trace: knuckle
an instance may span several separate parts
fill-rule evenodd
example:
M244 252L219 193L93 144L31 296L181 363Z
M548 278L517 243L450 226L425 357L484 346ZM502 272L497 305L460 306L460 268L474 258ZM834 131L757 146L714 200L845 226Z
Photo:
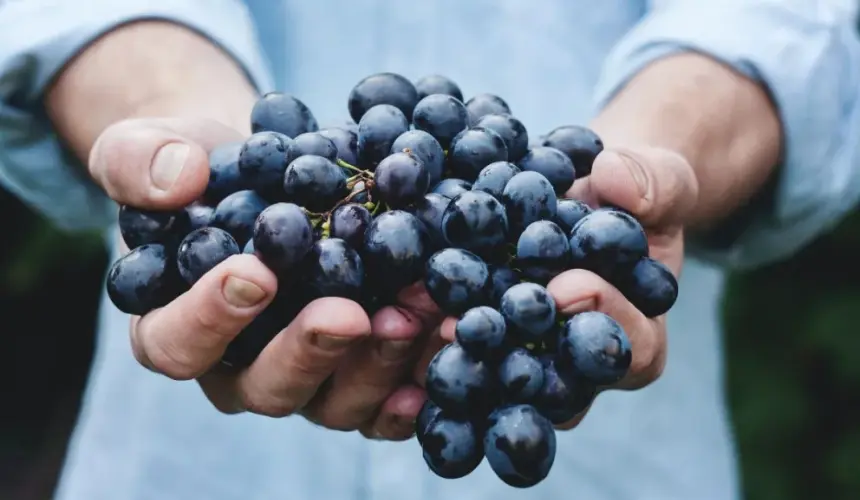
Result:
M236 322L229 311L217 304L204 305L195 309L193 314L194 328L196 330L209 333L219 338L230 339L237 334Z
M151 345L147 351L146 355L153 369L166 376L172 379L182 381L191 380L197 377L201 374L201 369L188 354L173 346L157 343Z
M281 418L293 415L297 409L297 404L288 398L271 396L272 395L264 395L256 393L242 393L242 406L248 411L252 413L271 418Z

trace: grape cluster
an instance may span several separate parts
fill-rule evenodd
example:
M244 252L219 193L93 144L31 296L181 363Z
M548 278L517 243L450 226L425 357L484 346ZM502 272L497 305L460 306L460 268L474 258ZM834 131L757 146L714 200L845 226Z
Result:
M309 108L294 96L270 92L256 103L251 113L252 135L242 142L223 144L210 152L210 181L199 200L181 210L159 212L122 205L118 225L130 252L114 263L106 279L109 298L123 312L140 316L171 302L227 257L242 253L254 254L279 277L279 292L269 307L230 344L221 361L235 367L247 366L305 305L320 297L344 297L358 302L370 313L391 302L400 290L420 280L443 313L457 317L454 342L442 349L428 365L426 383L428 397L415 426L428 467L440 477L457 478L471 473L485 457L500 479L515 487L532 487L548 476L555 454L554 425L570 420L589 406L599 387L623 379L631 362L631 344L620 324L601 312L585 312L563 319L545 286L563 270L589 269L614 285L643 313L652 318L666 313L677 298L678 283L665 266L649 257L647 236L636 218L615 207L594 208L564 196L576 179L587 176L604 144L589 128L562 125L531 143L526 128L500 96L479 93L465 102L460 88L449 79L435 74L414 82L394 73L379 73L361 80L348 95L349 122L321 129Z

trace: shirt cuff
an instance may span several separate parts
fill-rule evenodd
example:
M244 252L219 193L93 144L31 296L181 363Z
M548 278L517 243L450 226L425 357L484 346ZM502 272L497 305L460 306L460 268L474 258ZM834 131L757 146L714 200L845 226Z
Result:
M595 96L598 109L603 107L636 73L655 60L684 51L695 51L711 56L764 85L770 93L779 112L785 135L785 148L772 203L768 207L756 209L736 238L724 245L715 246L702 239L690 242L690 253L725 266L740 268L752 267L788 257L840 220L860 200L860 156L858 152L860 132L860 45L854 24L833 12L786 6L787 2L743 2L724 0L720 2L680 2L652 11L620 41L608 58Z
M116 218L116 207L85 174L86 170L61 145L44 113L41 102L44 91L66 63L98 37L125 23L147 19L172 21L198 32L218 45L237 61L260 93L272 90L273 83L258 44L257 36L249 13L243 2L236 0L94 0L79 2L60 2L44 0L30 0L26 2L6 2L0 9L0 183L65 230L80 230L105 227Z

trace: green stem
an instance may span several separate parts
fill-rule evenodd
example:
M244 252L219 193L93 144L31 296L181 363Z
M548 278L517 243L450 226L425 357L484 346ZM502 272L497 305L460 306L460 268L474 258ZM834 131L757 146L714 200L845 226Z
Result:
M341 167L355 172L359 175L368 175L366 174L373 175L365 171L338 158L336 161L337 165Z

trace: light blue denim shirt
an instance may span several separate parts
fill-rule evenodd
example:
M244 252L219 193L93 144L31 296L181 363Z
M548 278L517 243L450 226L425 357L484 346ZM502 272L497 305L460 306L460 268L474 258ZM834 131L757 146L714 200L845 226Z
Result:
M306 101L323 124L337 123L347 116L346 97L353 84L369 73L392 70L413 78L438 71L457 80L467 95L488 91L502 95L535 135L560 124L583 123L642 67L657 58L686 49L706 53L767 84L775 100L786 131L786 149L774 203L757 212L732 245L696 250L712 264L689 257L681 282L681 297L669 317L669 360L663 378L643 391L603 394L578 430L559 434L558 457L549 479L531 490L513 490L496 479L486 464L464 480L448 481L433 477L425 468L417 443L372 443L355 434L322 430L300 418L268 419L252 415L224 416L214 411L193 382L178 383L145 371L132 358L126 332L127 318L103 301L98 349L83 410L58 493L60 500L225 500L240 499L435 500L447 496L472 499L729 500L739 498L735 456L725 406L717 302L722 289L722 271L712 265L751 266L787 256L839 219L860 198L860 45L853 30L857 6L853 0L531 0L335 1L223 0L0 0L0 182L68 230L111 225L116 210L63 153L39 106L39 98L52 76L88 41L124 21L152 17L170 19L198 30L226 48L243 66L260 90L285 89Z

